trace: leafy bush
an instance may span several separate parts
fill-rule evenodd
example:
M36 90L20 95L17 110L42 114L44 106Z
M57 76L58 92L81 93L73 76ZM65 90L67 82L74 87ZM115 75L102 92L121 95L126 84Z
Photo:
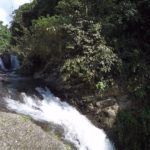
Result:
M74 80L75 78L80 82L85 82L90 84L92 88L95 88L97 84L103 81L104 80L108 80L112 78L111 71L112 73L112 68L118 60L117 55L114 53L112 48L107 46L105 41L103 37L101 35L101 25L98 23L94 23L94 21L90 20L85 20L81 19L83 20L78 20L78 21L75 25L71 24L65 26L65 29L67 33L69 38L66 44L66 55L68 58L65 62L61 70L66 81L67 80Z
M9 46L10 42L10 37L11 35L9 30L8 27L3 25L3 22L0 22L0 51L2 51Z
M38 19L33 21L32 26L30 29L30 31L28 30L26 30L24 36L23 35L20 39L20 42L18 42L18 49L21 49L21 54L23 57L24 62L23 63L24 65L28 65L31 64L31 68L35 67L33 68L37 68L35 71L42 69L42 67L48 63L56 63L53 61L60 61L62 56L62 48L64 44L64 39L65 41L63 34L62 25L68 21L68 20L61 16L51 16L53 17L48 16L46 17L41 17ZM31 63L24 63L28 61ZM34 69L32 70L34 73Z
M116 126L115 128L117 143L118 144L120 149L125 150L142 150L140 149L146 150L150 149L150 125L149 127L150 121L150 112L149 108L147 111L146 109L135 113L123 111L119 113L118 118L116 122Z

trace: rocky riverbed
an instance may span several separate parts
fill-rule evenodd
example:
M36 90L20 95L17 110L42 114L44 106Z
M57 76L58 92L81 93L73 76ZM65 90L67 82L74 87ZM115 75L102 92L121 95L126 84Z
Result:
M48 86L54 94L61 98L62 100L66 101L77 108L81 112L89 118L95 125L108 131L107 133L111 133L111 130L114 126L117 115L120 110L129 109L131 105L131 102L128 95L119 94L112 91L112 96L111 94L104 97L100 97L99 95L89 95L88 89L83 89L80 91L85 93L76 92L76 89L68 88L64 86L62 88L61 84L58 85L54 84L60 82L51 83L53 82L38 82L34 80L29 78L25 78L14 76L9 76L1 75L0 82L0 87L1 91L0 93L1 97L7 96L8 89L14 90L20 92L24 91L30 94L36 91L33 91L34 87L41 86ZM29 138L33 137L30 148L34 142L33 147L36 145L35 149L50 149L52 145L52 150L53 149L60 150L71 148L70 146L66 146L54 133L45 132L41 127L42 124L38 125L33 122L29 119L25 119L22 116L10 113L1 112L1 116L4 116L1 122L6 122L6 126L3 125L2 132L6 133L9 135L2 134L1 135L2 142L1 145L7 146L3 148L4 150L11 145L15 146L14 150L24 145L22 143L29 145L26 143L30 142ZM3 99L0 103L0 110L6 111L4 101ZM30 127L34 129L32 135L28 134ZM15 99L18 97L12 93L8 93ZM43 142L44 146L43 144L37 141L41 138L46 142ZM5 140L8 138L8 143L5 143ZM15 136L17 138L9 138ZM22 127L25 129L22 132ZM20 125L23 124L23 126ZM51 138L48 137L51 136ZM23 147L20 148L23 149ZM55 143L56 140L56 145Z
M101 95L95 93L88 89L88 87L82 87L82 85L78 85L75 87L73 87L65 85L58 80L52 76L52 77L45 80L43 78L43 80L48 87L52 90L52 92L63 100L74 106L81 112L85 115L97 126L104 129L109 130L114 126L119 110L120 111L132 109L135 105L132 105L132 100L130 99L130 95L117 87L110 88L109 90L105 92L103 96L99 96Z
M30 118L23 115L20 115L12 112L7 109L5 100L4 99L5 96L10 94L10 90L14 90L16 92L12 93L14 92L11 93L13 97L18 97L19 95L13 93L17 93L16 90L20 91L26 91L30 93L31 92L32 94L32 89L34 85L28 78L24 79L25 78L19 78L15 76L8 77L8 75L1 74L0 77L0 149L3 150L10 150L8 149L15 150L25 150L29 149L36 150L66 150L71 149L69 145L65 143L67 142L62 141L61 137L56 133L51 131L51 130L46 124L46 128L44 123L39 123L35 122L31 119Z

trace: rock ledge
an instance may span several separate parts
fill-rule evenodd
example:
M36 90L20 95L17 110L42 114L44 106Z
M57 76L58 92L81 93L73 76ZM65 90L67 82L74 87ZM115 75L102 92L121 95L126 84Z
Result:
M7 149L16 150L66 150L66 147L64 143L60 140L54 134L50 132L46 132L39 126L33 123L31 120L21 116L22 115L12 114L13 113L0 112L0 148L3 150L9 150Z

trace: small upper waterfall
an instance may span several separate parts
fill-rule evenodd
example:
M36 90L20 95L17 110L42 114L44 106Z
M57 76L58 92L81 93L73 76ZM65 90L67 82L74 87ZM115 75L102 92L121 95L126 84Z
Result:
M8 71L14 71L18 69L19 69L20 65L18 58L15 54L9 54L8 57L10 57L10 62L6 62L11 64L9 66L11 67L8 67L8 65L6 65L6 63L4 59L6 58L3 58L3 56L0 57L0 70L7 72Z
M11 53L11 70L15 70L19 69L20 65L18 58L16 55L12 55Z
M70 142L79 150L114 150L114 148L112 144L107 137L104 131L103 130L96 127L84 116L78 112L75 108L69 105L68 103L60 101L60 99L54 96L48 89L36 88L38 92L43 98L43 100L41 100L37 97L35 96L31 97L27 95L24 93L22 93L19 101L13 99L9 97L5 97L5 101L7 102L7 108L16 112L31 116L33 119L46 122L53 123L62 127L64 132L64 139L65 139Z
M4 71L6 71L7 70L4 65L2 58L0 56L0 69Z

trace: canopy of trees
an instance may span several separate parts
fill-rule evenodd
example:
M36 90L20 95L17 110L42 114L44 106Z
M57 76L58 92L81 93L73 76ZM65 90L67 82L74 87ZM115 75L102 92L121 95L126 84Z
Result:
M5 27L3 24L3 22L0 22L0 52L4 51L4 49L8 47L10 41L11 35L9 30L6 25Z
M46 73L48 74L54 70L59 74L62 80L72 86L77 85L82 83L83 87L87 87L95 92L102 92L110 86L117 84L125 88L125 90L134 95L134 98L142 104L142 110L140 110L140 118L143 118L147 119L145 124L139 128L145 128L147 132L143 129L139 136L145 136L150 140L150 135L146 135L150 130L149 125L150 119L147 114L147 109L150 110L150 101L148 100L150 95L150 40L150 0L68 0L34 0L32 3L21 6L15 13L11 28L12 33L11 44L17 48L18 52L22 57L24 68L32 73L39 71L46 66ZM138 150L143 149L142 144L139 139L135 139L135 145L131 144L130 136L127 144L122 140L121 143L127 149ZM148 149L148 143L144 142L145 149ZM122 139L125 139L129 135L124 134ZM123 125L123 130L128 127ZM135 118L133 119L138 120L139 118Z
M64 62L60 69L66 75L65 79L79 78L84 82L88 81L93 86L100 82L104 82L105 78L109 84L108 79L113 78L113 73L123 80L124 80L123 84L126 84L127 88L140 94L139 96L144 96L147 89L147 82L149 81L150 67L149 69L150 62L149 60L150 54L149 50L150 46L149 41L150 37L150 18L148 15L150 10L149 8L150 2L147 0L131 0L122 1L114 0L94 0L90 1L86 0L41 0L35 0L30 4L26 4L20 7L15 13L13 22L11 27L12 31L12 36L11 43L20 47L25 56L29 58L35 55L39 55L43 61L43 65L53 57L55 57L54 61ZM68 68L72 66L74 68Z

